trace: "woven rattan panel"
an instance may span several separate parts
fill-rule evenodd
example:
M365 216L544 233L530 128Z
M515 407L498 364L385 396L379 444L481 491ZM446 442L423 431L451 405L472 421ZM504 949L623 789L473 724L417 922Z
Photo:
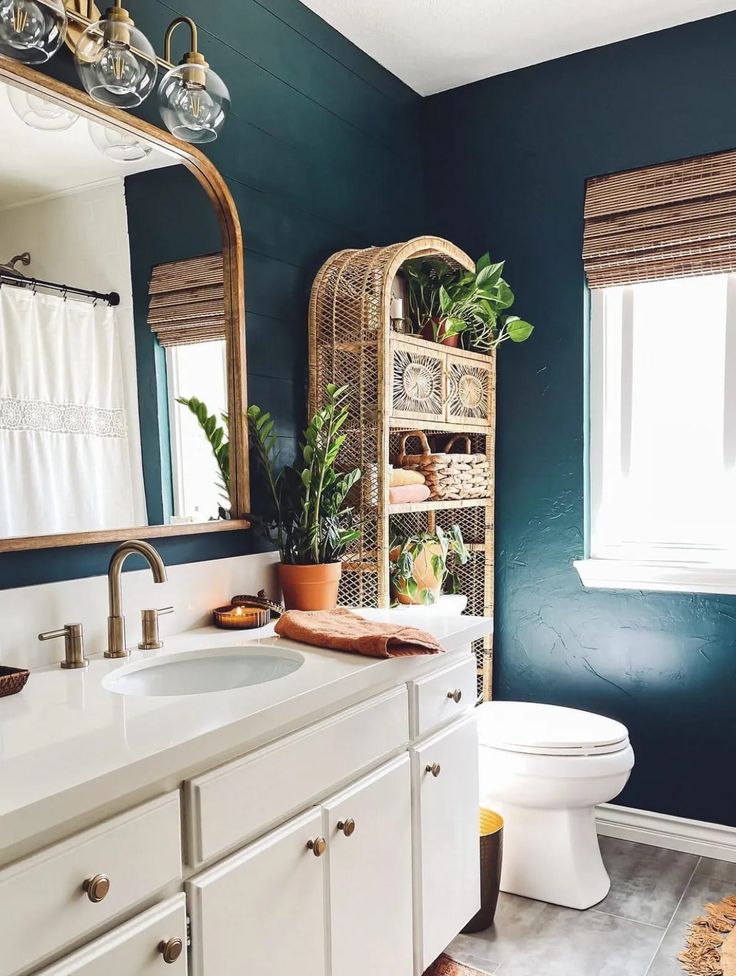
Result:
M222 253L218 253L180 261L161 264L153 266L149 289L149 325L162 346L181 345L226 338L226 322L224 304L223 265Z
M583 257L588 283L592 289L651 280L736 271L736 150L594 178L588 181L586 190Z

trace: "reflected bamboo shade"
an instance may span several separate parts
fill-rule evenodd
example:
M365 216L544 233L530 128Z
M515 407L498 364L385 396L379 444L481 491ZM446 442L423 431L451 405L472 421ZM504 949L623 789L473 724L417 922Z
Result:
M736 150L589 179L586 186L583 259L589 287L598 288L666 278L675 278L736 271Z
M226 335L223 276L223 261L222 252L184 260L154 265L149 285L149 303L148 324L162 346L170 346L225 339Z

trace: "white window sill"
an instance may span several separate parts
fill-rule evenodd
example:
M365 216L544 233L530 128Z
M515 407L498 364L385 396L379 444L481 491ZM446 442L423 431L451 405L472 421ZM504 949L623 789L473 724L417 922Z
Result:
M736 594L736 567L732 568L695 563L670 563L651 561L600 559L584 559L573 563L585 588L644 590L693 593Z

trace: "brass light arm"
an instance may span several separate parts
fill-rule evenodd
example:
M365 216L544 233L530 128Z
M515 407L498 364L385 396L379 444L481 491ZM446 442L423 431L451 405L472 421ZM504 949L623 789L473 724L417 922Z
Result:
M90 13L92 5L91 0L65 0L65 4L67 11L67 17L70 22L79 25L83 29L97 22L99 18L97 16L91 17L86 14L81 13L78 7L84 6ZM157 62L159 67L166 71L170 69L175 65L168 60L157 56ZM116 5L119 5L118 0L116 0Z
M165 33L164 42L164 58L166 62L171 63L171 44L172 36L177 26L181 24L186 24L189 26L191 35L191 44L190 53L198 53L198 29L196 23L188 16L183 15L174 19L168 26Z

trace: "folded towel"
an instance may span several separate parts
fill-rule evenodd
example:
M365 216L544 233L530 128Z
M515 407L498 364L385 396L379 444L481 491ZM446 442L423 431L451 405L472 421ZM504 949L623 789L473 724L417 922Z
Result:
M425 484L408 484L389 488L389 502L392 504L415 502L421 502L430 498L431 494L430 488Z
M282 615L275 625L275 632L282 637L328 649L349 651L371 657L386 658L414 655L442 653L442 648L430 634L416 628L370 621L346 609L340 608L330 611L301 611L289 610Z
M425 482L425 477L421 472L402 468L390 468L389 473L389 487L396 487L410 485L423 485Z

